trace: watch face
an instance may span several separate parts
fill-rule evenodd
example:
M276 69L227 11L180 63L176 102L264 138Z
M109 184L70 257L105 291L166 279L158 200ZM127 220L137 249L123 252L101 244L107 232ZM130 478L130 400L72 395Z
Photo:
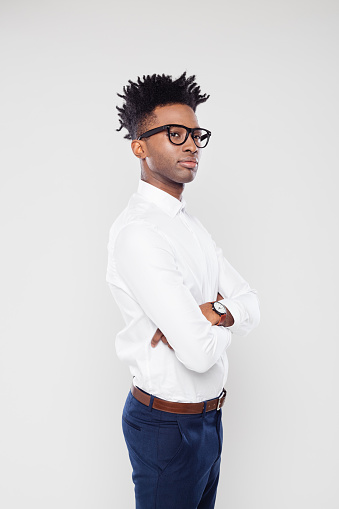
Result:
M226 313L226 309L224 305L218 302L214 302L214 307L217 312L224 314Z

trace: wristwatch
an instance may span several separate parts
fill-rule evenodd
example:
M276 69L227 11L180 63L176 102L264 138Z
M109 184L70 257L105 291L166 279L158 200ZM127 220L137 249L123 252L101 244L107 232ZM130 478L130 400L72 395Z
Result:
M210 303L212 304L212 308L220 317L219 322L215 325L219 325L220 323L224 318L227 314L227 309L223 304L218 301L217 301Z

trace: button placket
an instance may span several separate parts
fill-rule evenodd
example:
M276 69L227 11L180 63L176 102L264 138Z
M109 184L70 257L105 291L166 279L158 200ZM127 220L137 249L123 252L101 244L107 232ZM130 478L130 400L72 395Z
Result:
M194 236L195 237L194 233L192 229L185 218L184 211L183 213L183 209L180 209L180 213L179 216L181 219L183 223L187 228Z
M184 214L183 209L180 210L179 218L180 216L183 223L190 232L191 233L197 247L196 253L199 257L198 253L200 253L200 261L201 267L206 267L207 272L205 273L208 273L208 264L207 262L205 253L202 247L201 243L194 230L190 225ZM203 280L202 282L203 285L202 290L202 292L205 286Z

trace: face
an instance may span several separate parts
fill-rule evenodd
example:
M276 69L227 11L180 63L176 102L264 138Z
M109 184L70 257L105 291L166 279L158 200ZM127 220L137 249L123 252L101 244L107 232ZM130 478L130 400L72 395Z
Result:
M147 181L163 188L182 189L183 184L190 182L194 179L197 172L201 151L194 143L191 134L183 145L175 145L169 141L167 131L163 131L147 138L137 141L132 142L132 148L134 143L140 144L142 150L137 153L133 148L134 154L141 158L142 178ZM197 118L193 110L189 106L180 104L172 104L155 108L154 112L155 116L147 130L167 124L179 124L191 128L200 127Z

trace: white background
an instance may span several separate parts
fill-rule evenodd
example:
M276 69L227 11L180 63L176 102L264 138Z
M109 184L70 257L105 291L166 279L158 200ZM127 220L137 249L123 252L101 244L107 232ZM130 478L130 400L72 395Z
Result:
M191 213L197 215L223 249L228 259L260 294L262 325L246 338L234 338L229 351L228 397L223 416L225 440L217 509L338 509L338 332L337 328L338 246L338 40L339 3L335 0L319 0L158 2L0 0L1 102L0 120L1 164L0 212L1 227L0 478L0 504L3 509L131 509L134 505L131 471L120 425L122 407L131 382L128 369L115 358L114 339L123 322L105 281L108 229L137 187L140 167L119 127L115 106L122 103L116 95L129 80L148 73L195 74L203 92L211 93L210 99L197 110L201 125L214 133L202 159L197 180L186 188L184 195Z

